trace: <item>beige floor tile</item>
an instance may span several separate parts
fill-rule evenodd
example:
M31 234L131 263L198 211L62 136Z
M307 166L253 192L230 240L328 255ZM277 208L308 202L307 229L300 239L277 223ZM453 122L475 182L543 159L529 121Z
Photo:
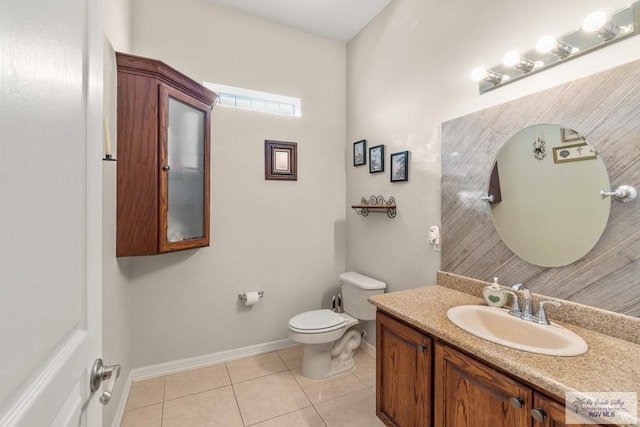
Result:
M235 384L233 386L245 425L250 425L276 417L306 407L310 406L310 402L289 371L278 373Z
M297 346L290 348L284 350L278 351L278 354L284 362L288 369L292 370L302 367L303 346Z
M300 369L292 371L296 380L300 385L310 401L314 404L329 400L355 392L366 388L366 385L350 372L336 376L326 380L320 381L309 380L303 376Z
M132 384L125 410L131 410L163 402L164 395L165 377L161 377L135 382Z
M326 425L313 407L309 407L291 413L268 420L267 421L252 425L251 427L325 427Z
M257 378L279 372L286 371L287 369L282 360L277 353L273 352L258 356L243 359L227 363L227 366L232 383L236 383Z
M231 385L217 389L195 394L165 402L164 406L162 422L162 427L198 427L202 426L215 427L243 427L242 421Z
M131 410L125 412L121 423L119 427L161 427L162 423L162 417L163 403Z
M384 424L375 416L375 396L370 390L367 389L335 399L321 403L314 406L328 427L384 427Z
M166 376L165 391L165 401L217 388L231 384L227 369L224 364L195 369Z
M376 379L376 360L371 356L367 353L361 350L357 350L354 354L355 367L352 372L368 387L374 386Z

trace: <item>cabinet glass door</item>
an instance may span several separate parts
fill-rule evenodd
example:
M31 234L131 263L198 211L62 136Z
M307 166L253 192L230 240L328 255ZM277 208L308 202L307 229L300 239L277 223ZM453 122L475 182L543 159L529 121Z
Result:
M209 143L210 109L204 104L166 86L161 86L161 105L166 105L166 110L160 114L166 117L166 128L161 127L161 133L166 133L166 138L161 138L161 223L160 238L166 251L176 250L191 247L207 246L209 242L209 201L208 197L209 175Z

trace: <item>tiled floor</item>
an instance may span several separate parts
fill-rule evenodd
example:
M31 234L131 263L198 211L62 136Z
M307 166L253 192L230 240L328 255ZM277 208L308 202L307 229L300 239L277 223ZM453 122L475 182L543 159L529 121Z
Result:
M121 427L171 427L175 426L266 427L373 427L384 425L375 417L375 359L359 348L354 355L356 366L352 371L324 381L311 381L301 376L302 347L295 348L133 383Z

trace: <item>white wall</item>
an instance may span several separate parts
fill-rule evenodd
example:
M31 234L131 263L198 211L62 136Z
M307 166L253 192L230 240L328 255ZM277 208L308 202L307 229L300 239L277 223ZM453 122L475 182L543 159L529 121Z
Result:
M208 4L205 0L138 0L132 4L132 53L161 60L198 81L206 81L277 93L302 98L302 119L288 118L220 107L214 107L212 125L211 247L179 253L131 259L131 307L132 366L139 367L286 338L287 320L297 312L329 305L331 295L336 289L337 275L344 270L345 223L345 188L346 46ZM264 139L298 142L298 182L281 182L264 180ZM250 310L238 303L237 292L262 289L266 297Z
M435 283L435 275L440 266L440 256L426 244L429 225L440 224L440 124L444 121L640 58L640 37L635 37L480 96L475 82L470 79L470 70L480 65L491 67L499 64L504 53L512 49L531 50L539 37L546 34L559 35L579 26L584 16L596 8L618 9L628 2L619 0L515 1L470 2L466 0L436 1L412 0L394 0L348 45L347 84L347 163L351 165L352 142L367 138L369 146L385 144L387 167L390 153L406 150L411 152L409 183L390 183L388 174L369 174L368 167L347 167L347 205L357 203L361 197L376 194L395 197L398 207L395 220L381 216L363 218L351 212L347 212L347 248L346 267L371 275L387 282L390 291L416 287ZM374 341L371 332L368 339Z
M126 259L116 260L115 252L116 208L115 204L116 192L116 162L103 162L103 227L102 232L103 252L102 272L103 336L103 359L107 365L121 364L121 375L115 386L112 403L103 408L103 426L112 425L131 366L130 310L131 312L129 278L130 262ZM103 111L109 131L113 153L116 152L117 140L116 126L117 78L114 47L125 52L130 47L129 32L129 0L112 0L103 2L103 20L105 36L104 56Z
M112 46L116 51L127 52L130 50L131 40L131 0L103 0L103 19L105 36L110 42Z

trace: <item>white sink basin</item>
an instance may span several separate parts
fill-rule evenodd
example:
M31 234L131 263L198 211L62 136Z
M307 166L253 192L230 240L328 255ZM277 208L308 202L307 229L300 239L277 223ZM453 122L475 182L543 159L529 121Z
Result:
M480 338L508 347L533 353L557 356L576 356L587 352L588 346L584 340L573 332L558 325L541 325L509 315L507 310L480 305L465 305L450 308L447 313L447 317L458 327Z

